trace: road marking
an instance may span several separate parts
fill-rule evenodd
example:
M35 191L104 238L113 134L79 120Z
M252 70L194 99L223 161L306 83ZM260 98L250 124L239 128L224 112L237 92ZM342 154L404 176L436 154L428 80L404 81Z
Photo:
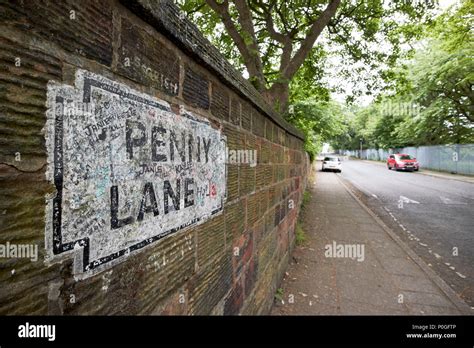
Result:
M464 279L466 278L466 276L458 272L455 273L460 277Z
M438 254L436 253L435 253L434 252L434 256L438 259L442 257Z
M377 195L373 194L371 195L376 198L377 199L378 199Z
M404 243L394 230L390 228L382 221L380 217L375 214L368 206L364 204L358 196L346 186L346 184L339 178L341 184L358 204L375 220L378 224L408 255L420 268L428 274L431 279L442 291L455 305L459 309L461 313L466 313L467 311L465 302L459 299L458 295L450 288L448 284L433 271L431 263L427 265L408 245L408 243ZM432 253L431 249L428 250Z
M419 242L419 244L425 247L427 247L427 244L426 244Z
M441 196L439 197L444 204L450 205L454 204L465 205L468 203L463 202L455 201L451 199L446 197Z
M400 196L400 201L402 201L404 203L408 203L419 204L419 202L408 198L404 196Z

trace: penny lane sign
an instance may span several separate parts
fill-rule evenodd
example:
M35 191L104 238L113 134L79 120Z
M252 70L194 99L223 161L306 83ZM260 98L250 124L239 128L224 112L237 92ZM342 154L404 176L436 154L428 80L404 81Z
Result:
M48 262L63 259L63 255L75 254L74 271L76 278L85 278L112 266L164 237L187 227L201 223L212 216L221 212L226 196L225 136L206 120L182 109L177 116L167 103L90 72L79 70L76 74L75 87L49 82L46 133L48 156L47 178L55 185L56 192L48 201L46 212L46 245Z

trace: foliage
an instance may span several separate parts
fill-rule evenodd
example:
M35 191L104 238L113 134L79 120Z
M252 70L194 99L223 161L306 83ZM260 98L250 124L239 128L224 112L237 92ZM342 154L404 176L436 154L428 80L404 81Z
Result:
M307 190L304 192L302 204L302 209L304 209L309 203L311 199L311 192L308 190Z
M307 240L307 238L306 234L299 223L297 223L295 230L295 242L297 246L301 246L306 244Z
M322 62L329 52L336 52L339 59L344 60L346 68L353 67L360 63L379 76L383 76L388 67L392 67L406 53L403 47L412 40L419 37L416 24L430 22L436 1L395 1L373 0L359 1L339 0L177 0L182 9L201 30L240 71L248 73L250 82L280 111L285 111L289 98L303 98L317 94L323 100L327 100L327 92L320 80L327 73ZM345 78L368 82L367 94L377 89L377 80L373 81L359 65L357 76L351 75L350 69L344 69L341 73Z
M286 115L286 119L304 132L306 137L305 148L309 154L312 161L316 154L320 152L323 144L338 135L344 132L345 128L343 122L344 120L342 108L339 104L333 101L322 101L314 98L309 100L309 98L302 101L296 101L290 110Z
M284 291L282 288L278 288L275 293L275 299L279 301L280 302L282 302L283 301Z
M378 98L375 102L368 106L355 111L354 116L345 120L349 130L348 134L337 137L332 143L334 148L359 149L361 139L364 148L395 148L399 147L456 143L474 143L474 118L473 114L474 96L473 86L474 78L474 47L473 43L474 13L473 1L463 1L458 8L453 8L439 16L431 25L419 27L424 36L424 46L417 50L410 61L405 62L392 71L392 86L395 92Z

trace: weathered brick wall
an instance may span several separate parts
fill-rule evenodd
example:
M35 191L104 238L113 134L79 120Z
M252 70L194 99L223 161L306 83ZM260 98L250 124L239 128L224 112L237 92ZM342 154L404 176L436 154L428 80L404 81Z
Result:
M294 241L294 230L309 167L301 134L272 111L258 94L169 2L145 1L48 1L0 1L0 245L15 244L38 245L38 260L10 257L0 257L0 314L259 314L268 312L276 288L286 267ZM175 114L179 115L180 107L208 120L226 136L228 149L257 150L258 165L227 164L226 182L227 194L223 211L206 219L203 223L189 226L132 253L107 269L88 277L75 277L73 256L67 252L58 260L48 261L48 223L52 218L46 207L59 194L48 172L48 168L47 119L48 82L54 81L63 85L74 85L78 70L87 71L168 103Z

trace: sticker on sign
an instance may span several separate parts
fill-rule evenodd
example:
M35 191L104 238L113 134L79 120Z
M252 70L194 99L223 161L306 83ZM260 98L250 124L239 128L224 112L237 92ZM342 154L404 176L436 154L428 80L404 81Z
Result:
M46 244L48 261L53 262L67 255L74 255L74 270L76 278L86 278L122 261L132 253L137 252L171 234L200 223L221 212L226 198L226 139L221 130L212 126L209 121L181 108L179 113L174 113L168 103L134 90L125 85L83 70L77 70L75 87L50 82L48 86L46 136L48 155L47 177L56 188L55 195L49 197L46 212Z

